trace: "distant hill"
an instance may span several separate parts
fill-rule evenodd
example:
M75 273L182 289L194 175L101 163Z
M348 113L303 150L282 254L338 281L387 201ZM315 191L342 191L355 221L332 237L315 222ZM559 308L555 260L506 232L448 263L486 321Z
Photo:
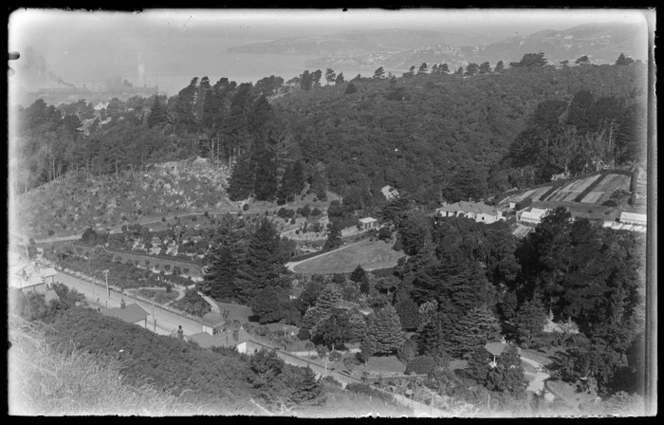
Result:
M269 42L248 44L229 48L228 52L235 53L308 55L340 57L376 53L397 52L429 46L444 44L456 46L481 43L481 38L458 34L435 31L418 31L393 29L391 30L356 31L350 31L321 36L298 37L284 38Z
M631 25L601 24L588 24L564 30L544 30L528 36L514 37L482 46L477 44L456 45L450 42L430 43L422 43L410 49L396 52L385 52L377 49L363 54L352 54L322 55L307 62L307 66L314 68L330 67L334 69L349 68L353 69L364 68L374 69L380 66L392 71L405 71L413 65L417 67L424 61L430 65L437 63L447 63L451 70L471 62L480 63L487 61L493 66L502 59L507 67L511 61L519 61L525 53L544 52L549 63L556 64L566 59L572 63L581 56L587 55L593 64L613 64L621 53L636 59L646 60L646 33L643 28Z

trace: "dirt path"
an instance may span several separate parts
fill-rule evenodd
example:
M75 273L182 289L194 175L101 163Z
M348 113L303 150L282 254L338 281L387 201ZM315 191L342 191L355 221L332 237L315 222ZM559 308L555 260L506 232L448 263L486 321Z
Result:
M534 360L527 358L522 355L521 360L531 365L536 368L536 373L529 372L525 372L525 374L534 377L529 382L527 389L536 393L539 394L544 387L544 382L550 377L549 373L545 372L544 365ZM519 349L519 353L521 356L521 349Z

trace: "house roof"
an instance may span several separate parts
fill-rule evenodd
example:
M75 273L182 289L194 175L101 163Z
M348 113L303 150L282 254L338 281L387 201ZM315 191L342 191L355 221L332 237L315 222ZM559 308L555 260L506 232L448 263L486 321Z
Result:
M462 201L454 204L445 205L437 209L437 211L456 212L471 212L479 214L500 215L496 208L493 207L480 202L468 202Z
M45 268L40 270L40 274L44 277L49 277L54 276L58 273L57 272L54 268Z
M485 348L493 355L498 356L502 354L506 347L506 344L498 342L496 342L486 343Z
M361 218L358 220L362 223L369 223L376 222L377 220L377 219L370 217L364 217L366 218Z
M125 322L134 324L144 320L149 316L148 312L146 311L136 303L131 303L133 304L126 305L125 308L115 308L104 310L100 313L105 316L117 318Z
M238 330L238 338L236 342L233 337L233 331L224 331L212 336L206 332L201 332L190 336L190 340L194 341L204 348L213 347L233 347L248 340L252 339L252 335L247 332L243 327Z
M549 211L545 209L533 208L529 211L524 211L521 215L521 217L522 221L524 218L529 219L539 220L540 219Z
M648 215L639 213L621 212L620 217L620 221L626 221L640 223L647 223L647 216Z

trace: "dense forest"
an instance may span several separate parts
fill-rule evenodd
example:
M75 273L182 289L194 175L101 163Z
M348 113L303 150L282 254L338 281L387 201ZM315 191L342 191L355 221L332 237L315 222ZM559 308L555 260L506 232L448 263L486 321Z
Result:
M445 64L422 65L398 78L378 68L372 77L358 76L349 81L332 70L306 72L288 82L274 75L252 83L238 84L223 77L213 84L208 77L195 78L175 96L131 97L126 103L113 98L107 105L92 105L82 101L55 107L40 100L19 110L16 131L18 189L24 191L73 171L101 174L138 170L154 162L184 159L198 155L235 166L228 193L231 199L243 199L251 195L260 200L288 200L307 180L318 194L328 188L343 195L353 193L370 203L381 199L379 189L388 183L421 202L444 199L480 198L515 187L523 187L548 180L556 173L580 174L603 164L625 165L642 159L646 65L621 58L615 65L593 65L586 61L554 67L540 54L530 54L504 68L503 64L471 64L452 73Z

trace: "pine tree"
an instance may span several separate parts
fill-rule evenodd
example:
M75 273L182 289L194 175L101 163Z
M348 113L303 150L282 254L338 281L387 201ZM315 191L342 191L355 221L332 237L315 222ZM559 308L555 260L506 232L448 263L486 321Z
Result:
M500 338L500 326L498 321L490 310L485 305L471 310L456 323L449 337L450 345L448 350L450 354L456 357L461 357L466 354L471 352L477 348L485 345L486 343L494 341Z
M497 62L495 68L494 67L494 72L500 72L504 70L504 62L501 60Z
M315 305L317 309L323 313L324 315L328 315L332 313L333 309L335 309L342 298L341 291L338 285L333 283L329 283L323 290L319 296L317 300Z
M324 250L331 250L337 248L342 245L341 238L341 225L339 220L333 220L328 223L327 228L328 232L326 241L324 245Z
M366 320L363 314L356 309L352 309L349 314L349 319L351 332L349 342L359 342L365 339L367 334L367 325Z
M394 308L391 304L387 304L386 306L376 312L373 318L371 318L367 333L372 345L374 352L378 354L391 354L398 350L404 340L404 335L399 318Z
M263 143L257 143L254 147L253 164L254 162L254 189L253 193L257 200L264 201L270 201L274 199L277 193L277 166L273 152Z
M449 346L449 337L452 331L453 324L443 312L437 312L418 332L418 337L417 339L420 353L438 358L442 360L449 360L448 356Z
M240 267L238 283L238 297L242 303L249 302L257 292L266 287L271 286L285 286L279 275L281 267L279 248L280 238L274 222L266 218L262 218L250 238L247 249L246 257L242 266Z
M159 99L159 96L155 96L154 100L148 120L148 125L150 129L156 126L167 122L167 116L165 107L162 104Z
M400 302L396 305L396 309L399 316L404 329L409 330L414 330L418 328L419 324L419 317L418 306L410 297L406 297Z
M225 246L218 244L211 247L208 257L209 264L203 277L203 292L213 298L218 300L235 298L237 290L235 283L237 275L238 264L232 250Z
M546 309L537 296L532 300L528 300L519 308L513 321L514 326L517 328L517 339L520 345L524 348L536 347L538 340L543 336L543 328L547 321Z
M229 186L227 190L229 199L233 201L244 200L251 196L254 190L255 182L255 172L253 163L249 156L245 155L238 160L233 169L229 182Z
M362 265L358 265L355 270L351 273L350 278L353 282L358 283L362 281L366 275L366 274L365 270L360 266Z
M290 402L291 402L299 406L316 404L320 399L323 390L312 369L308 367L303 369L302 373L298 375L298 379L295 385L288 385L291 389Z

